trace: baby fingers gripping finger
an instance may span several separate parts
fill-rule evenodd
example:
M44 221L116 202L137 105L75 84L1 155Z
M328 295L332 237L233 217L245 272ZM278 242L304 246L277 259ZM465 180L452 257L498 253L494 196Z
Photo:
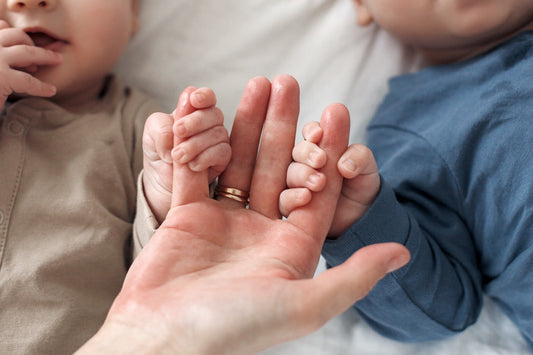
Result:
M292 188L295 187L306 187L312 191L317 192L323 190L327 182L326 179L326 175L321 172L314 169L304 164L294 162L290 164L290 165L287 171L287 185Z
M312 197L311 191L306 188L291 188L283 191L280 195L279 203L279 207L281 214L286 218L291 212L297 208L302 207L306 205L311 201Z
M172 199L171 207L175 207L197 201L203 197L209 197L208 175L207 171L197 172L192 171L188 166L180 162L180 152L177 147L184 139L175 135L174 138L174 148L171 153L173 162L173 176ZM197 89L190 87L183 91L179 99L176 109L173 113L174 120L180 120L185 116L195 111L195 109L190 103L190 94Z
M145 124L143 136L143 150L150 160L155 161L160 159L171 164L172 160L170 155L173 145L173 131L172 133L173 118L171 115L163 113L154 113L148 117Z
M309 122L303 127L302 132L305 141L308 141L312 143L318 144L322 138L323 134L323 130L320 126L319 122Z
M187 115L176 121L174 129L176 135L181 138L187 138L218 126L223 129L224 117L222 111L216 107L210 107L212 108L198 110Z
M210 107L216 105L217 101L216 96L213 90L209 88L204 87L198 89L191 93L190 100L191 105L197 109L202 109Z
M209 181L211 181L221 173L227 166L231 158L231 148L228 142L223 142L208 148L202 152L194 159L189 164L190 169L197 172L203 171L209 169Z
M229 144L229 137L226 129L222 126L216 126L208 130L193 136L182 142L175 147L180 151L179 158L179 162L183 164L193 161L201 154L208 149L213 146L223 143Z
M338 165L339 172L346 178L352 178L358 175L364 175L377 174L378 172L376 161L371 150L367 147L361 144L354 144L348 147L348 148L339 160Z
M345 106L339 104L335 104L327 107L324 111L320 124L324 134L318 146L325 151L328 157L326 165L320 171L327 177L327 183L324 189L317 193L313 193L312 201L307 206L295 210L288 217L288 221L305 231L319 241L323 240L326 236L333 220L336 205L339 198L342 182L342 177L338 172L336 164L338 160L348 145L350 120L349 113Z
M295 146L292 153L293 160L300 163L305 164L312 168L318 169L323 167L326 163L327 159L327 155L325 151L321 149L318 145L309 141L302 141Z

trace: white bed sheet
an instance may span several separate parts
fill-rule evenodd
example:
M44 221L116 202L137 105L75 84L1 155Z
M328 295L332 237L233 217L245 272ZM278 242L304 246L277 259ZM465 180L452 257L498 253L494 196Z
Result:
M403 47L376 27L362 29L355 26L355 14L350 0L140 0L140 28L123 59L116 67L116 72L128 82L142 88L160 101L171 112L181 90L187 86L208 86L215 89L229 129L240 96L247 80L256 75L263 75L272 79L276 74L287 73L293 75L301 84L301 101L300 128L306 122L318 120L324 107L331 102L342 102L349 108L352 116L351 142L364 142L366 126L386 90L386 80L391 76L418 67L418 60L409 49ZM330 321L324 328L304 338L268 350L264 354L318 355L333 354L425 354L432 355L465 354L528 354L529 350L515 327L489 299L478 322L460 335L445 341L426 344L403 344L384 338L372 331L352 309ZM318 272L325 267L322 260Z

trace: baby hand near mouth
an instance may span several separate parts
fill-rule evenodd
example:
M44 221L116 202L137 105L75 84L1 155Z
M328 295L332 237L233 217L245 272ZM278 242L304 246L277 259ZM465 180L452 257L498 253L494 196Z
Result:
M36 46L30 36L22 30L10 26L7 22L0 20L0 110L9 96L14 93L32 96L49 97L55 95L56 89L53 85L44 82L31 75L36 72L38 66L51 66L60 64L62 61L62 56L52 50Z

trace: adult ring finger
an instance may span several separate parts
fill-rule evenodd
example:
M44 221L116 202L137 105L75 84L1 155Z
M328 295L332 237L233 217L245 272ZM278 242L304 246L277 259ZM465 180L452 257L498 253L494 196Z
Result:
M235 188L230 187L218 184L217 184L215 188L215 198L224 197L235 201L241 203L245 208L249 203L249 192Z

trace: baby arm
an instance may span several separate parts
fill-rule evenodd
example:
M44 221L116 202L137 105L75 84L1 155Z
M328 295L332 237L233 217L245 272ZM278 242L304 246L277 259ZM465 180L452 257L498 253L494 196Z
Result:
M380 153L383 165L379 176L372 154L369 149L361 145L354 145L348 148L337 162L337 167L344 179L329 237L321 251L329 268L343 263L356 251L367 245L386 242L395 242L405 245L413 256L408 266L381 282L366 299L355 306L360 315L381 334L402 341L426 341L442 339L463 330L477 319L482 302L482 289L475 248L468 228L458 213L441 202L448 199L456 199L454 191L457 182L444 166L441 173L433 173L434 178L422 173L438 156L430 153L418 161L418 170L405 169L405 163L415 152L429 148L425 141L413 139L411 135L402 138L400 132L388 133L378 137L374 131L373 139L375 151ZM286 195L280 199L280 207L289 210L302 203L306 203L305 197L299 200L290 194L297 195L293 190L300 190L303 197L327 183L317 167L322 165L323 153L312 143L320 140L321 131L313 123L311 133L304 132L305 141L294 150L294 165L288 173L288 186L295 188L285 191ZM400 158L392 147L402 146L407 138L409 149L404 149ZM395 181L395 189L381 175ZM377 145L376 141L387 142L386 149ZM397 181L409 181L399 187ZM391 136L397 139L390 145Z
M337 203L335 214L329 233L329 237L336 237L343 233L346 229L363 216L373 202L377 195L380 187L380 179L376 163L372 153L365 145L355 144L348 147L337 163L337 169L344 178L342 190ZM287 175L287 184L289 189L284 191L280 197L280 210L283 215L287 215L294 209L309 203L311 199L311 192L317 192L322 190L326 183L325 175L318 170L326 164L326 154L318 145L324 133L318 122L313 122L306 125L303 129L303 135L305 140L296 145L293 151L293 162L289 167Z
M25 32L20 29L10 27L7 22L0 20L0 110L9 96L14 93L23 94L34 96L49 97L55 95L56 89L53 85L43 82L31 74L36 71L38 66L51 66L60 64L62 60L62 56L58 53L35 46L32 40Z
M148 117L143 136L144 166L143 181L145 197L157 220L162 223L170 207L173 176L172 153L181 164L188 164L191 170L198 172L208 170L209 181L213 181L226 167L231 157L231 150L227 131L223 125L223 115L220 109L216 107L216 97L213 91L207 88L198 89L189 87L181 95L176 109L172 114L156 113ZM187 188L186 185L179 188ZM176 140L180 142L175 145Z

